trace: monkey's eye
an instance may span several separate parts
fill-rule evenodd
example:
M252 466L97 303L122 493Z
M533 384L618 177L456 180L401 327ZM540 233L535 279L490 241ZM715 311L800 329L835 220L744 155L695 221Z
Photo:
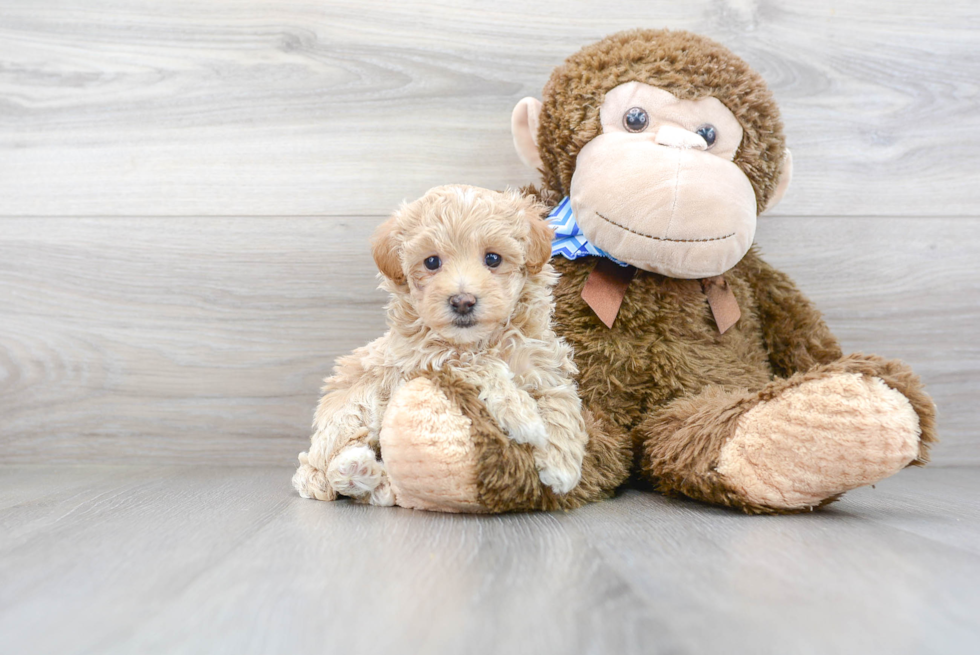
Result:
M424 265L428 270L433 271L439 269L441 266L441 259L437 256L431 256L424 260Z
M712 147L716 141L717 137L716 128L712 125L706 124L699 127L695 132L704 139L708 148Z
M485 255L485 265L491 268L495 268L499 266L502 262L502 258L499 254L490 252Z
M645 110L639 107L633 107L626 112L623 120L626 130L632 132L642 132L648 126L648 116Z

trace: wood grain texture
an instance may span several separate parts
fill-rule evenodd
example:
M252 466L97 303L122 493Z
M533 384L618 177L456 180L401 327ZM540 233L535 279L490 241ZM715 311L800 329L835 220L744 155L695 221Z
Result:
M3 220L0 239L0 337L1 433L7 456L33 458L47 453L61 460L141 461L148 459L191 462L202 457L242 464L291 461L308 433L318 389L334 359L384 332L383 294L374 290L377 282L366 239L380 219L43 219Z
M0 462L210 463L220 465L289 464L306 443L319 385L336 358L384 332L383 293L376 291L375 271L367 248L368 235L383 217L366 218L106 219L52 218L0 219ZM824 312L847 349L907 359L924 379L938 405L941 443L934 452L937 465L980 464L980 406L980 346L975 338L980 312L980 220L941 218L816 218L764 218L757 237L769 261L790 273Z
M688 29L718 39L744 57L769 80L782 107L797 167L796 182L781 211L791 215L976 215L980 141L977 81L980 77L980 11L973 0L949 0L938 5L907 0L818 1L789 5L758 0L706 0L612 4L601 2L486 2L277 1L60 2L56 0L7 0L0 13L0 211L3 215L104 216L377 215L439 183L462 182L497 188L534 179L513 154L509 132L510 109L521 96L539 94L550 70L579 47L614 31L640 26Z
M977 469L916 469L852 493L826 511L797 516L751 517L689 501L667 499L645 490L629 490L615 499L567 513L470 517L304 500L289 489L289 468L125 467L0 467L0 652L39 655L97 653L484 653L969 653L980 649L980 552L977 548L980 480Z

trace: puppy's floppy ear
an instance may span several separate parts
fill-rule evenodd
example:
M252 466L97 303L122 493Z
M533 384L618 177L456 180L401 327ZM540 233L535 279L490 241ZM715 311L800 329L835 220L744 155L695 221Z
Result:
M526 265L529 274L535 274L541 271L545 264L551 259L552 251L552 242L554 235L554 230L543 216L540 207L535 206L528 213L529 228Z
M378 227L371 238L372 254L378 268L385 277L400 285L406 283L406 277L402 268L399 252L401 243L401 231L399 227L396 214Z

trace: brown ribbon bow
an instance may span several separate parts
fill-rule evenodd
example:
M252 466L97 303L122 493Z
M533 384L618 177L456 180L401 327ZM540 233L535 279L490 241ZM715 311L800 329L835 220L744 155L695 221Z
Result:
M581 296L606 326L611 329L617 316L627 289L636 272L636 268L632 266L622 267L608 259L601 258L590 273L583 288ZM736 299L723 274L699 280L701 289L707 299L719 331L722 335L739 320L741 313Z

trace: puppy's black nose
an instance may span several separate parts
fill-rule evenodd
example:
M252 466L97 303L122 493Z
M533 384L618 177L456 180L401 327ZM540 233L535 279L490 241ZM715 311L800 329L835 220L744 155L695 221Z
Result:
M451 296L448 301L451 307L453 312L459 315L466 315L472 312L473 308L477 303L477 299L473 294L465 293Z

